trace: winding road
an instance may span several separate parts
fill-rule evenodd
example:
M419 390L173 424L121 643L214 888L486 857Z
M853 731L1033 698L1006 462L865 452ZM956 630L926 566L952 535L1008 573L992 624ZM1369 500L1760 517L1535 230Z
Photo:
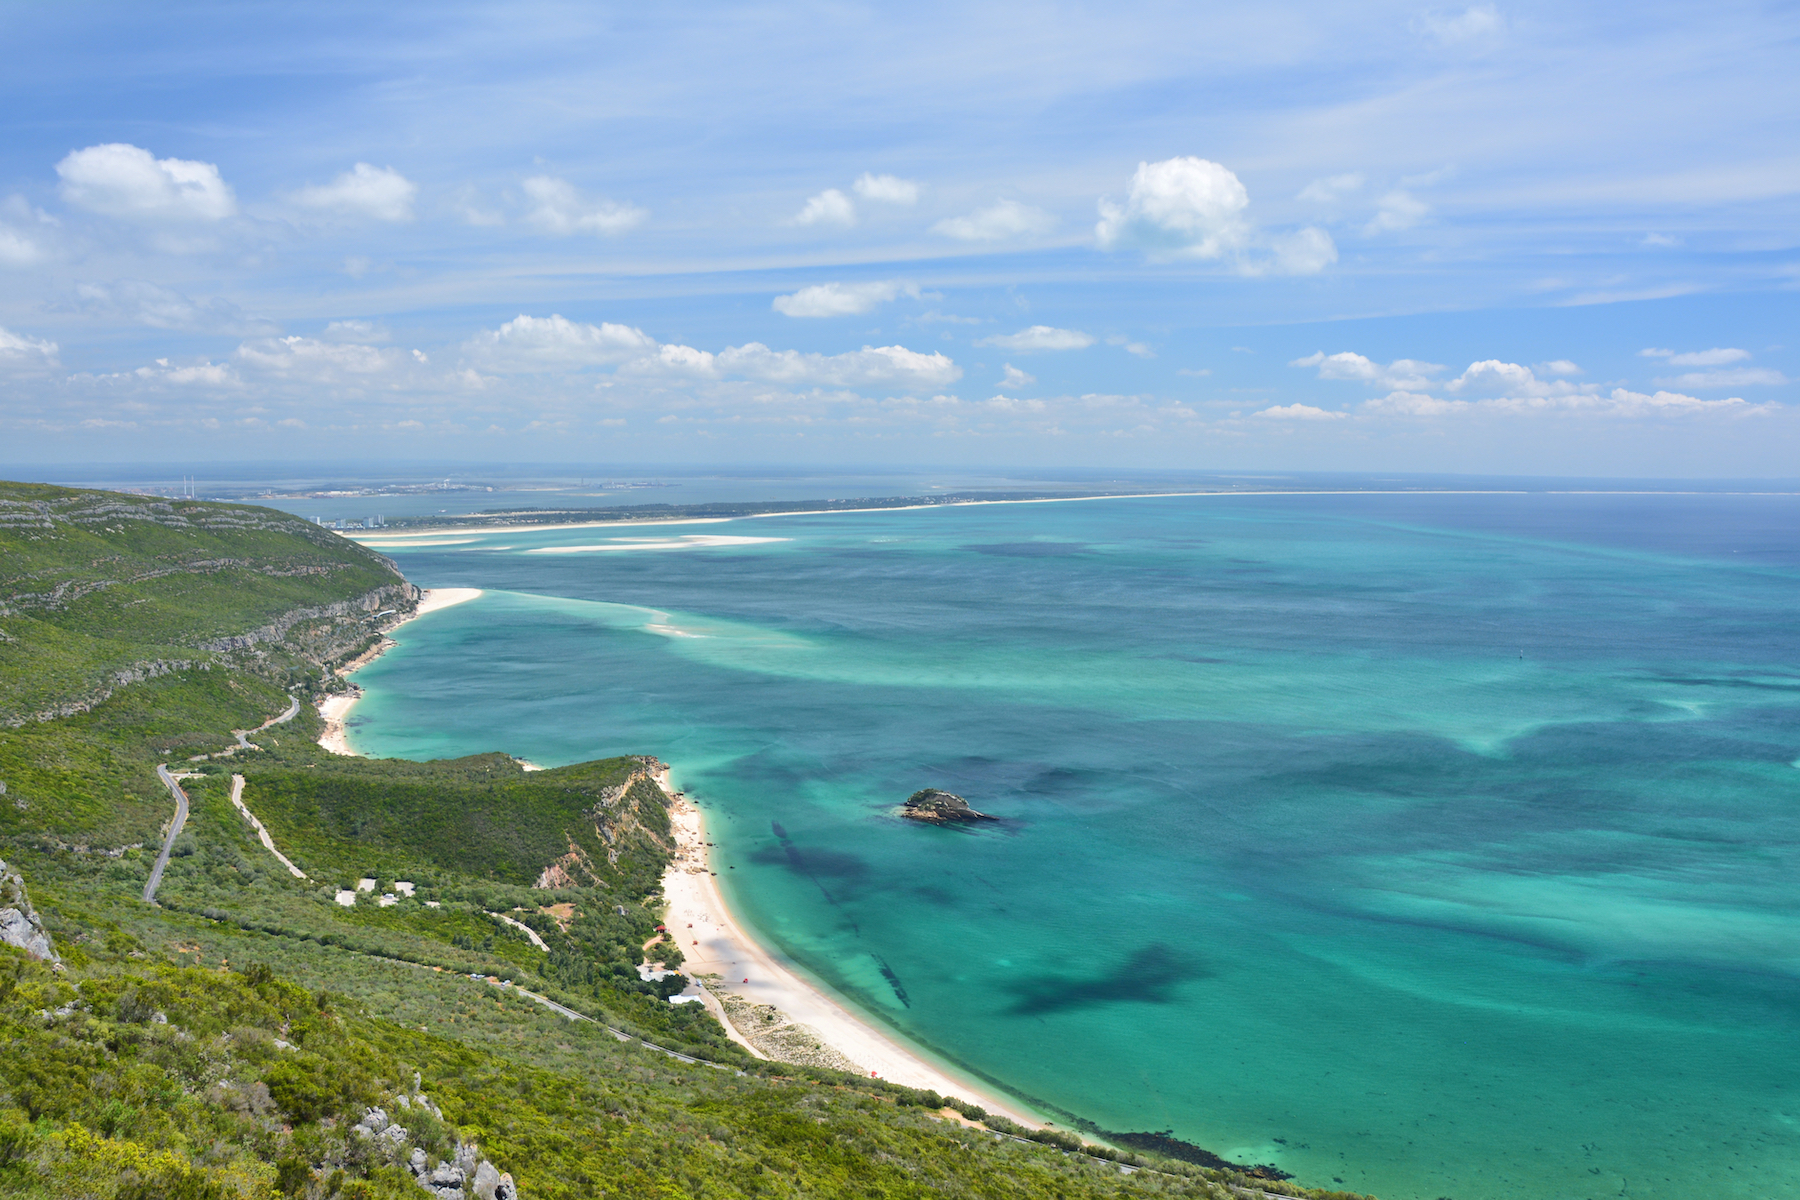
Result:
M154 897L172 853L174 842L181 832L189 815L189 799L165 764L159 764L155 770L159 779L168 789L176 802L176 813L162 847L148 878L143 895L144 902L154 903ZM232 749L252 748L246 739L246 732L258 732L291 719L299 713L300 700L296 695L285 712L251 731L233 731L239 744ZM288 864L290 871L298 871L292 864Z
M156 768L157 776L169 790L176 800L176 813L164 843L148 878L143 896L145 902L154 903L154 894L160 883L171 854L175 840L182 830L189 813L189 803L187 795L165 765L159 764Z

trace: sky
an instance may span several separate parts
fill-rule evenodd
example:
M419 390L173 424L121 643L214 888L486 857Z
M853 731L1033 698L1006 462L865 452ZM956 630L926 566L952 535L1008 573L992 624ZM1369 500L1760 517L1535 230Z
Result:
M145 462L161 458L1017 465L1787 478L1800 452L1800 8L1792 4L1405 3L811 4L25 4L0 11L0 463Z

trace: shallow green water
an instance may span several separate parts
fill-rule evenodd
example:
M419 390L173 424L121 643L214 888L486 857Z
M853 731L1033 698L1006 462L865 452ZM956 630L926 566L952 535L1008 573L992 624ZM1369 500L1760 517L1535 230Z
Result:
M1394 1198L1730 1195L1800 1195L1800 887L1799 500L1767 497L1307 497L1169 499L961 508L629 530L511 531L389 551L418 583L494 590L405 627L401 647L366 670L351 738L366 753L430 756L499 748L547 764L627 751L659 754L712 813L725 882L748 919L813 973L936 1052L1025 1096L1115 1129L1165 1129L1227 1155ZM926 784L954 790L1005 821L972 833L920 828L893 818L896 803Z

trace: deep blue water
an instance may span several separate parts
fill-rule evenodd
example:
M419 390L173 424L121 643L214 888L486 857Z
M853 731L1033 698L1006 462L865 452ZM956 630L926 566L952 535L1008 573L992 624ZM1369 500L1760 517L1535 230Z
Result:
M971 507L624 529L513 531L382 545L419 584L490 588L483 598L406 625L398 648L366 670L351 738L365 752L419 757L500 749L547 764L639 751L663 757L710 813L727 889L752 924L816 976L938 1054L1029 1098L1115 1129L1168 1130L1224 1154L1393 1199L1800 1194L1800 619L1800 498L1789 496L1360 496L1183 498ZM948 788L1005 821L970 833L922 828L893 817L895 804L922 785Z

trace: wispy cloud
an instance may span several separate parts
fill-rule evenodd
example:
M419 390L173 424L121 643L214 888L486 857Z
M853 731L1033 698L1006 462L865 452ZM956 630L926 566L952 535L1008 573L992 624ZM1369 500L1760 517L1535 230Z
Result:
M890 302L903 293L916 297L919 293L917 286L896 281L875 281L855 284L827 283L805 287L791 294L776 296L772 303L772 309L790 317L805 318L819 318L863 314L883 303Z
M1035 325L1014 334L989 336L974 343L979 346L992 346L1020 353L1043 351L1061 351L1083 349L1093 345L1096 339L1085 332L1042 325Z

